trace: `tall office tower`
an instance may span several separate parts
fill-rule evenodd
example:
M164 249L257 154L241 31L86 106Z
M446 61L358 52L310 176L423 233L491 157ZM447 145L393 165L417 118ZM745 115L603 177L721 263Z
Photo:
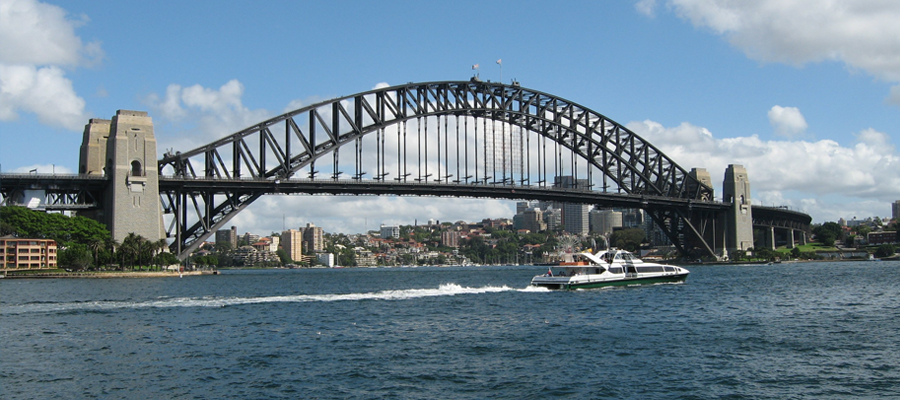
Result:
M586 204L572 203L561 203L561 207L562 212L561 217L564 231L575 234L584 235L589 233L589 213L591 206ZM586 179L576 179L572 176L557 176L554 180L554 188L573 189L583 191L590 191L590 182Z

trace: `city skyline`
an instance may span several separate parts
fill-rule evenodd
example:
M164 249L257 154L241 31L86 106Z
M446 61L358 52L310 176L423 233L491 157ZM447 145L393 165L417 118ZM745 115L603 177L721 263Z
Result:
M194 148L276 115L329 98L411 81L468 80L476 63L482 80L500 80L501 58L504 82L516 78L523 86L558 95L594 109L641 135L685 168L700 167L709 170L719 197L725 166L738 163L747 167L754 204L785 205L812 215L815 224L847 217L891 216L891 205L900 195L899 158L894 144L900 107L900 28L891 22L900 16L900 5L859 2L825 7L818 1L785 3L765 1L734 5L726 2L648 1L606 3L580 2L555 9L544 2L438 4L392 3L392 7L360 2L347 5L237 2L225 7L213 2L127 3L118 8L90 2L0 1L0 164L3 171L75 173L82 130L90 117L106 118L118 109L146 110L153 119L160 152ZM312 222L330 232L353 233L429 220L476 222L484 218L513 217L516 201L368 196L265 196L228 223L264 234ZM554 30L533 30L521 21L545 20ZM393 28L400 24L405 32L424 32L396 40ZM441 25L421 16L439 16L455 23ZM581 23L570 23L572 9L578 9ZM291 25L275 15L293 15ZM269 21L260 26L245 21Z

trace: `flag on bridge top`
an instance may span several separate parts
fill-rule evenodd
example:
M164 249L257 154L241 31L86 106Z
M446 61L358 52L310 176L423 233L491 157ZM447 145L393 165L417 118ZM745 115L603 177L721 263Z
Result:
M473 70L475 70L479 68L479 64L474 64L472 67Z
M502 59L498 59L496 62L497 64L502 65Z

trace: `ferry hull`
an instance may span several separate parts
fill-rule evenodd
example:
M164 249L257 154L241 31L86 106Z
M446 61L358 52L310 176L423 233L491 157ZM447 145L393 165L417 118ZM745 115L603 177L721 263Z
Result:
M613 286L620 286L637 285L661 283L673 283L685 281L689 273L680 274L632 278L599 281L577 282L554 282L538 280L533 280L531 285L535 286L546 287L550 289L585 289L606 287Z

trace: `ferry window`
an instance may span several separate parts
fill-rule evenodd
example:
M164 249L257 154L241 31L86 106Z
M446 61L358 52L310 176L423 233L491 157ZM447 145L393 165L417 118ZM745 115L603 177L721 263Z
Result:
M669 266L665 267L666 272L674 272L674 268L672 267L667 267Z
M610 273L615 274L619 274L623 273L623 269L620 267L613 267L609 269Z

